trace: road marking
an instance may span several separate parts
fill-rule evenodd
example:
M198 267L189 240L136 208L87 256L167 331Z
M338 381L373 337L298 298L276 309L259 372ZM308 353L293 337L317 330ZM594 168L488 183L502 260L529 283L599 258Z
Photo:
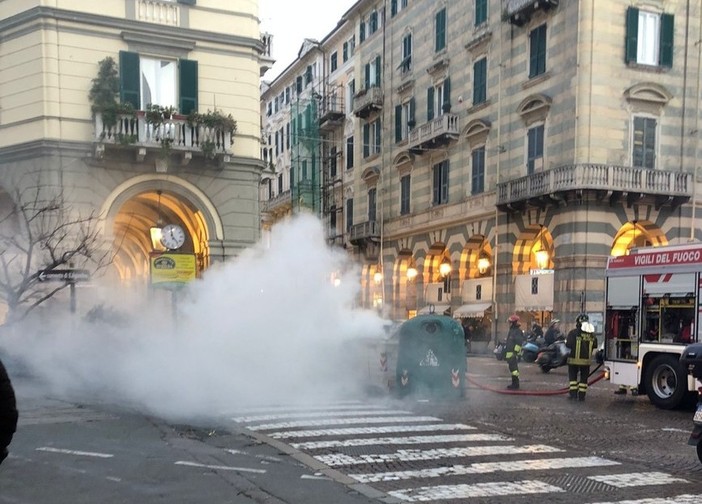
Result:
M301 443L291 443L291 446L297 449L311 449L309 450L338 447L348 447L378 445L406 445L436 443L465 442L486 441L514 441L513 438L498 434L458 434L454 435L415 436L405 437L363 438L340 440L317 441Z
M362 427L293 431L284 431L269 433L266 435L275 439L298 438L312 437L333 436L351 436L369 434L389 434L407 432L422 432L445 431L468 430L475 430L475 427L462 424L432 424L430 425L413 425Z
M233 449L226 449L225 451L231 454L236 455L241 455L258 458L266 461L277 462L282 462L282 459L276 457L264 455L253 455L241 450Z
M531 470L538 470L595 467L619 465L621 463L597 457L591 457L558 458L548 459L520 460L501 462L476 463L468 465L455 465L415 470L362 474L349 474L350 477L362 483L369 483L389 481L407 480L415 478L432 478L473 474L484 474L500 472L513 472Z
M408 502L462 499L516 495L539 494L565 492L561 488L536 480L525 480L527 481L501 482L432 486L392 491L388 492L389 495Z
M394 415L411 415L413 412L398 410L382 410L359 410L337 411L302 412L271 414L251 416L234 417L231 420L238 423L249 423L254 422L275 420L287 418L295 419L308 418L342 417L349 416L385 415L389 416Z
M64 449L60 449L49 447L40 447L35 450L40 451L55 453L68 454L73 455L94 457L101 458L111 458L115 456L112 454L93 452L80 451Z
M314 419L289 422L255 425L245 427L252 431L281 429L302 427L359 424L393 423L416 422L423 422L442 421L439 418L430 416L404 416L400 417L360 417L342 418L314 420Z
M214 465L202 464L193 462L185 461L177 461L173 464L192 467L205 468L210 469L231 471L242 472L247 472L254 473L263 474L267 472L266 470L258 469L236 467L230 466Z
M615 474L588 476L588 479L621 488L656 485L665 485L675 483L689 483L685 479L673 477L672 475L660 472L643 472L641 473Z
M360 401L341 401L343 402L318 403L307 405L302 404L278 405L272 405L239 409L229 414L247 415L283 412L292 412L313 411L317 410L326 411L336 410L355 409L360 407L374 409L383 409L387 407L382 405L365 404Z
M356 457L338 453L316 456L314 458L331 467L340 466L357 465L373 463L384 463L396 461L414 461L433 460L454 457L464 457L532 453L552 453L565 451L560 449L544 445L529 445L523 446L502 445L498 446L482 446L424 450L400 450L394 453L382 454L367 454Z
M311 475L303 474L302 476L301 474L301 479L323 480L332 480L329 477L316 474L315 475Z
M596 504L699 504L702 500L702 494L693 495L689 494L682 494L674 497L654 498L648 498L637 500L617 501L593 503Z

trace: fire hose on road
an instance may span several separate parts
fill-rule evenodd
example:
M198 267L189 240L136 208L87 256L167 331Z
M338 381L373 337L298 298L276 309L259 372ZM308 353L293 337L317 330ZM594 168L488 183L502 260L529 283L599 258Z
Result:
M569 390L568 386L559 389L551 390L519 390L499 389L482 384L476 381L466 372L466 378L469 383L481 389L501 394L510 395L520 395L543 396L558 395L567 393ZM605 371L601 371L593 378L592 378L601 366L600 363L589 375L588 385L590 386L603 379L605 375Z

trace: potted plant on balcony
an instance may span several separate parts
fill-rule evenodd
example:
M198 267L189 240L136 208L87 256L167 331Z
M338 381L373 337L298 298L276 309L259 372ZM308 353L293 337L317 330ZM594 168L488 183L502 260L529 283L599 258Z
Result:
M106 134L105 130L113 128L117 123L120 116L128 116L132 119L136 117L136 112L131 103L120 103L118 99L120 86L117 66L113 58L107 57L99 62L99 68L97 77L92 80L92 84L89 93L89 99L91 102L91 111L95 114L100 114L102 119L103 129L101 133L101 138L104 138ZM134 135L124 135L130 139ZM125 140L120 137L120 141Z
M214 153L217 142L224 146L224 133L230 133L230 146L234 141L234 136L237 130L237 123L231 114L226 114L216 109L213 111L209 110L205 113L200 113L196 111L192 111L187 118L188 125L195 130L198 141L205 157L209 159L214 159ZM210 131L200 131L205 127ZM218 138L221 134L223 138ZM203 138L199 138L202 134Z

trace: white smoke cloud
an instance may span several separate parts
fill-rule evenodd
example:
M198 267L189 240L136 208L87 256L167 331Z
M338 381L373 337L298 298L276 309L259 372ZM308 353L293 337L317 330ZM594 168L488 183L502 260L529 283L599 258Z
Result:
M259 245L244 252L239 258L210 268L203 277L178 294L176 319L165 295L157 296L154 303L139 302L128 310L128 316L122 325L51 314L51 323L28 323L0 339L3 350L29 367L30 373L45 380L52 393L74 400L96 398L176 419L208 418L256 404L293 403L347 399L364 385L358 377L363 373L355 356L362 338L382 337L383 321L376 313L353 308L358 291L358 268L349 262L347 253L327 247L320 222L312 216L299 216L274 228L269 249ZM123 307L130 295L114 287L107 305ZM331 273L341 274L341 282L334 286Z

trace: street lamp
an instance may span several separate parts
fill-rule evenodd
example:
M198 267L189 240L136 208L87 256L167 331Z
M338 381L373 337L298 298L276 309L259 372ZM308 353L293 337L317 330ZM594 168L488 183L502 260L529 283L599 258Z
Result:
M446 258L444 258L441 263L439 267L439 272L442 277L446 277L447 276L451 273L452 269L452 267L450 261Z
M537 265L538 269L547 269L549 264L550 257L548 252L545 247L544 240L544 225L539 225L541 226L539 235L540 243L540 249L535 252L535 258Z
M490 262L489 258L483 255L478 259L477 266L478 270L480 274L485 274L490 267Z
M416 278L418 274L418 270L413 266L411 266L407 268L406 274L408 281L412 281Z

